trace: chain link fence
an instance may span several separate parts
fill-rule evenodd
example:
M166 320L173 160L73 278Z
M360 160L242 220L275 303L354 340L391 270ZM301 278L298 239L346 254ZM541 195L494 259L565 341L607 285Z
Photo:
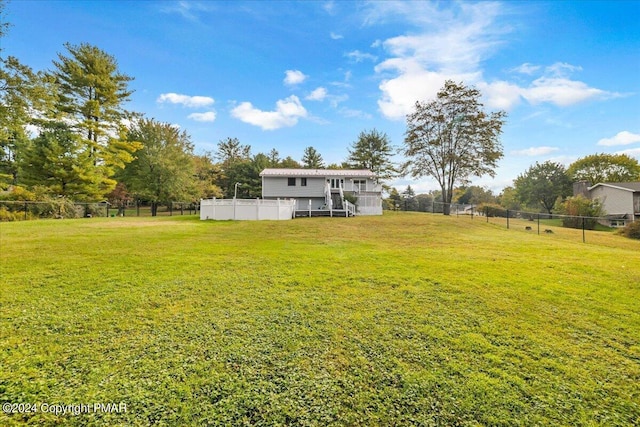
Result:
M602 216L598 217L588 216L576 216L505 209L494 205L489 206L477 205L447 204L440 202L433 202L422 211L437 214L443 214L448 207L450 216L460 218L467 218L471 220L478 220L503 226L508 229L519 230L531 233L552 235L563 229L576 229L581 231L582 242L586 242L589 231L606 231L611 232L621 228L632 220L622 216Z
M55 218L59 219L70 218L109 217L124 216L139 217L143 216L148 217L152 216L151 204L140 201L117 206L105 201L99 202L76 202L62 198L58 200L44 201L14 201L0 200L0 222ZM156 216L193 215L199 213L199 202L180 202L172 201L160 205L156 211Z

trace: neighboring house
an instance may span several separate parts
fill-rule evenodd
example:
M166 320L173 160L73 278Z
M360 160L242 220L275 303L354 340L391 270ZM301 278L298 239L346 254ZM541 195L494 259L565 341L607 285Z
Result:
M362 215L382 215L382 186L377 181L375 174L368 170L359 170L301 169L270 168L262 171L260 175L262 179L262 199L296 199L296 216L327 215L340 215L347 216L355 214ZM355 207L348 202L348 198L355 198Z
M602 202L608 223L604 225L615 227L620 227L635 220L640 220L640 182L604 183L599 183L592 186L587 183L582 182L574 184L574 195L582 194L590 199L598 199Z

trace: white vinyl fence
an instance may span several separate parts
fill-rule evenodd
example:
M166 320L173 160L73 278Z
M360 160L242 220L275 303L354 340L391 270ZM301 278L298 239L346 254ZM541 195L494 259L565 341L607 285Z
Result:
M294 199L282 200L246 199L213 199L202 199L200 205L200 219L205 220L209 219L214 220L288 220L294 218L296 203Z

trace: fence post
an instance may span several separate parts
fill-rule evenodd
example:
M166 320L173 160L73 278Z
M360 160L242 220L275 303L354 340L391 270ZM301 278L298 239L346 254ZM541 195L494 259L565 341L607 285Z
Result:
M582 217L582 231L583 243L585 243L585 217Z
M138 218L140 216L140 212L139 199L136 199L136 208Z
M24 213L25 211L24 218L26 221L27 219L27 213L28 205L26 201L25 200L24 209Z
M172 216L173 212L173 202L171 201L170 200L169 205L170 216Z
M473 221L474 215L474 207L472 204L471 209L471 218Z
M540 234L540 213L538 213L537 216L537 230L539 236Z
M488 224L489 220L489 210L488 206L485 206L485 211L486 221Z
M184 205L182 201L180 205L181 215L184 215Z
M507 228L508 229L510 228L509 223L509 209L507 209L506 212Z

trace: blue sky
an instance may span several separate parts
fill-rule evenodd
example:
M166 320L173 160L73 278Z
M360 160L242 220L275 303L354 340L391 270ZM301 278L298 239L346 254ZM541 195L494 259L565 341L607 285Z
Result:
M347 149L361 131L375 128L386 133L396 147L402 145L406 117L416 100L429 100L448 78L479 88L487 110L505 110L508 115L501 140L505 155L494 177L473 178L473 183L498 191L537 161L553 160L568 165L577 158L596 153L626 153L640 160L640 1L374 2L342 1L271 2L157 1L47 1L13 0L7 5L6 18L13 26L1 41L4 55L13 55L36 70L52 69L57 53L65 53L64 44L92 43L115 57L122 72L135 78L131 86L135 91L128 108L158 120L176 124L190 134L198 152L215 151L217 141L232 136L251 146L254 153L277 149L282 157L291 156L300 161L305 146L315 146L328 164L346 159ZM431 178L417 180L401 179L391 182L402 190L409 183L419 192L438 188Z

